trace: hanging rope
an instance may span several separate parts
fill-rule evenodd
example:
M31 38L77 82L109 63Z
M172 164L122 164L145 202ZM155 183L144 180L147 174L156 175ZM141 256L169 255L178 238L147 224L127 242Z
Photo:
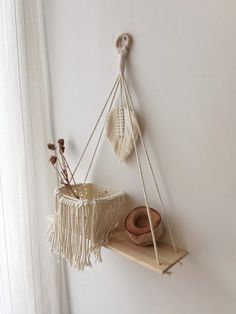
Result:
M88 140L85 147L77 164L74 171L73 172L72 176L73 178L75 174L84 156L85 152L86 152L92 138L100 121L103 114L107 106L112 95L114 90L115 90L118 83L119 83L120 78L119 74L113 86L105 103L99 116ZM72 178L71 178L70 183L72 179Z
M97 152L104 130L106 121L105 121L101 131L95 148L91 161L89 165L89 167L85 176L84 183L86 182L88 176L91 169L92 165L94 161L95 156ZM119 85L121 85L120 83L121 81L119 76L118 81L118 82L115 88L115 90L112 98L111 103L109 107L108 112L110 112L111 108L112 108L115 97L118 89Z
M154 248L155 255L158 266L160 263L158 251L155 237L152 220L151 217L150 209L148 203L147 194L144 180L143 173L138 152L136 142L134 135L133 127L133 123L131 118L130 109L128 102L127 103L129 115L129 117L131 128L131 132L132 134L135 151L137 161L139 172L140 179L141 181L144 198L147 211L148 218L150 226L151 232ZM123 84L124 80L123 75L121 73L121 81Z
M138 131L141 142L151 173L155 186L156 190L161 206L164 218L165 219L169 234L173 248L174 248L175 252L177 252L177 249L172 230L169 222L161 195L154 172L153 168L151 164L150 158L148 154L146 146L143 140L142 134L140 128L138 124ZM125 93L127 98L130 109L134 111L133 101L132 100L128 87L125 77L123 75L122 83L123 81Z

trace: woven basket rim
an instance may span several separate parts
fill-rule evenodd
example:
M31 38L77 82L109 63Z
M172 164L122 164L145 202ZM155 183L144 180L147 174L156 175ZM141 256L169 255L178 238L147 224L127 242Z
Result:
M80 204L85 202L89 204L94 204L94 202L101 201L107 201L112 200L118 197L121 197L125 195L125 192L122 191L115 188L102 185L94 183L80 183L75 186L95 186L103 189L108 191L108 195L102 197L98 197L92 200L84 199L85 200L78 199L74 197L63 193L66 187L62 186L57 187L55 191L56 195L60 197L60 198L64 198L72 201L80 203ZM72 187L76 185L71 185Z

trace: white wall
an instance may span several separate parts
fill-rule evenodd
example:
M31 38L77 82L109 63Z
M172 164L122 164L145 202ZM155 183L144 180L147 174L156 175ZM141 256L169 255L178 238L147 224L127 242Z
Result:
M82 273L68 268L68 285L72 314L102 313L107 314L155 314L205 314L236 313L236 252L235 248L236 232L236 144L236 2L228 0L178 0L135 0L50 0L45 2L46 29L52 89L53 109L56 136L68 139L72 163L76 162L117 73L117 53L114 46L115 37L124 30L133 34L134 42L128 65L128 72L137 110L145 127L145 138L150 149L154 167L161 177L161 185L171 217L178 244L190 252L183 264L175 267L171 276L165 275L161 276L104 249L104 262ZM91 179L97 182L123 188L138 204L143 203L134 159L121 166L104 139ZM152 197L152 206L158 207L158 202ZM80 174L86 170L84 165Z

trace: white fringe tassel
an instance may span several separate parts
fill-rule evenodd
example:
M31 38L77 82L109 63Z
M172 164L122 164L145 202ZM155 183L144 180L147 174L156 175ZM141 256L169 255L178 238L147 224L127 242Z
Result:
M122 204L124 200L124 193L115 191L107 188L102 188L108 194L98 197L93 200L82 200L76 199L62 193L64 188L57 188L54 194L54 201L56 213L49 218L48 236L48 240L51 246L51 250L60 257L64 257L68 261L70 265L80 270L84 270L85 266L92 266L91 258L93 258L97 261L101 261L101 247L108 242L122 215ZM101 187L94 184L83 184L76 187L87 186L90 190L94 196L94 189L101 192Z

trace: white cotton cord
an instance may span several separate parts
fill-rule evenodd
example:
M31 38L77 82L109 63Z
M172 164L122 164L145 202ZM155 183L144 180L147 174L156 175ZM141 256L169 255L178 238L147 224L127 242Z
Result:
M99 136L94 152L90 163L86 174L85 176L84 183L87 181L87 178L90 172L92 165L94 161L95 156L97 152L99 145L101 141L102 136L105 128L106 121L105 121ZM117 91L121 81L119 76L117 84L115 88L113 96L109 107L108 112L109 113L113 105L114 100L116 96Z
M120 87L120 106L123 106L123 85L121 80Z
M92 207L92 215L91 230L91 236L92 234L91 239L91 243L93 250L95 246L94 235L94 219L96 207L96 203L95 201Z
M157 265L158 265L162 264L160 263L158 251L154 232L153 225L151 217L150 209L148 203L147 194L144 180L143 173L139 157L136 143L133 128L133 124L131 116L130 111L129 103L127 101L127 105L129 114L130 123L131 127L131 131L133 139L135 151L139 173L141 181L143 192L148 217L150 226L151 232L154 248L155 255L157 263ZM124 81L123 76L121 76L121 79L123 83Z
M138 131L142 146L145 153L146 158L152 175L157 193L158 197L160 201L161 207L168 230L170 238L174 251L177 252L177 249L173 234L172 229L170 225L163 201L161 195L154 172L146 146L143 140L142 134L140 128L138 124ZM134 111L134 107L133 103L128 87L125 77L123 77L124 88L126 96L126 98L128 98L131 109Z
M125 60L128 53L127 49L124 47L120 47L122 48L118 48L118 52L120 55L120 60L119 67L121 77L123 74L124 76L125 64Z
M94 127L85 147L77 164L72 174L70 181L70 183L75 174L84 156L85 152L86 152L92 138L100 121L103 114L114 91L117 85L118 84L119 84L120 77L119 74L111 90L107 99L99 116Z

